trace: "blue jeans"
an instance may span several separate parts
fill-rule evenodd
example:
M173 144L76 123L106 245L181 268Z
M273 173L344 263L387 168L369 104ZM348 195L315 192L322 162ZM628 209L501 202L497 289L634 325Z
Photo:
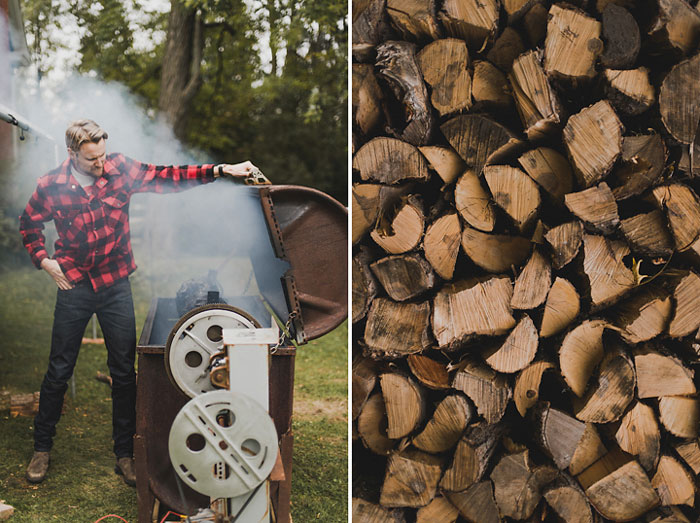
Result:
M113 432L114 450L117 458L133 456L133 436L135 432L135 413L136 379L134 367L136 341L135 322L131 289L128 279L123 279L112 286L95 293L88 282L81 282L70 290L58 290L55 309L48 369L41 385L39 411L34 421L34 450L39 451L49 451L52 446L57 424L60 419L64 396L77 359L85 329L93 313L96 313L103 333L108 355L107 362L112 379Z

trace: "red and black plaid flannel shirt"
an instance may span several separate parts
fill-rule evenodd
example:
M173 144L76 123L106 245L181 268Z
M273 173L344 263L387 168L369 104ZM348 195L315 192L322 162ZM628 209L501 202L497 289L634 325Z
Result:
M107 288L137 269L131 248L128 209L131 195L138 192L175 192L215 180L213 165L189 166L159 166L141 163L119 154L109 154L106 159L103 174L87 192L71 174L70 160L40 178L37 186L20 218L20 229L24 244L35 265L39 268L42 260L48 257L43 232L43 222L54 220L59 238L56 242L54 256L68 280L74 284L87 279L95 291Z

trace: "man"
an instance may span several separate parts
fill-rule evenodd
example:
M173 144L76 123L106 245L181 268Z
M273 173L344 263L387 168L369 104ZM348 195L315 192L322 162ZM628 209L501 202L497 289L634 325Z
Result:
M49 274L58 287L48 368L41 386L39 411L34 421L34 453L27 470L27 479L34 483L41 482L47 473L55 428L59 420L68 381L72 375L85 329L92 314L96 313L101 326L108 354L108 365L112 379L113 427L114 451L117 459L115 469L131 487L136 485L132 458L135 427L135 399L136 383L134 367L136 339L133 305L128 275L136 269L131 248L128 214L130 196L138 192L174 192L212 181L223 175L244 179L256 167L251 163L191 166L159 166L140 163L119 154L105 154L107 134L92 120L78 120L68 127L65 137L69 158L60 166L41 177L20 219L20 229L24 244L35 265ZM58 236L53 259L47 254L42 222L54 220Z

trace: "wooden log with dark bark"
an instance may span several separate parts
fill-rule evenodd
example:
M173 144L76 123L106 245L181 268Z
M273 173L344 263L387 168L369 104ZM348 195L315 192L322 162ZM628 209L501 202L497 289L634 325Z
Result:
M401 129L394 133L403 140L414 145L424 145L428 143L432 134L434 125L433 117L427 90L423 78L416 60L416 45L407 42L389 41L377 46L377 59L376 63L379 76L389 83L393 90L395 98L405 105L405 116L401 120Z

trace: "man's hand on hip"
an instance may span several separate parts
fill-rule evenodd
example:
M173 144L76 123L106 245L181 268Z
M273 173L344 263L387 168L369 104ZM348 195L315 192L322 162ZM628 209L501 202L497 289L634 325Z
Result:
M61 269L59 263L55 260L49 258L45 258L41 263L41 268L47 272L54 280L59 288L59 289L64 290L68 290L73 288L73 285L69 282L64 274Z

